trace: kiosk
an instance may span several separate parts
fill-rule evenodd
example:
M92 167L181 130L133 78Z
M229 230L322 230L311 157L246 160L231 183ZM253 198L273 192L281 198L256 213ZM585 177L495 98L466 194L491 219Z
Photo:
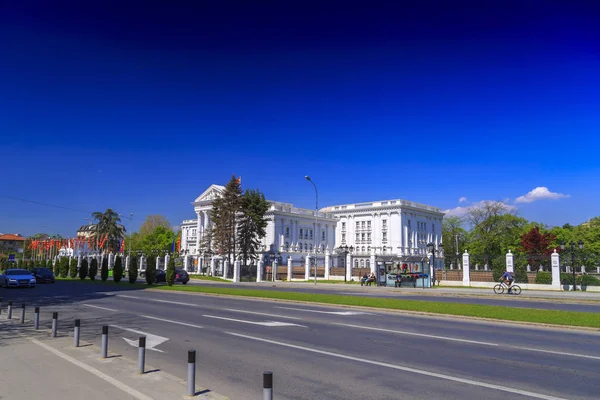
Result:
M379 286L396 286L430 288L432 283L431 278L431 268L428 257L418 255L416 256L379 256L376 261L377 282ZM398 275L402 276L401 282L398 281Z

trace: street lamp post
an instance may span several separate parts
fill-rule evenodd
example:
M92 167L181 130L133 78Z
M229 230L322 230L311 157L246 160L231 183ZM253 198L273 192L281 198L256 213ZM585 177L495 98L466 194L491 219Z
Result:
M130 255L130 254L132 243L132 218L134 214L132 213L130 213L130 223L129 230L130 228L129 237L128 255L129 257Z
M443 248L443 244L441 243L438 244L437 249L436 248L435 243L431 242L427 244L427 249L430 254L432 254L431 267L432 265L431 269L432 285L435 285L436 276L435 267L435 257L436 251L442 252Z
M318 214L318 190L316 185L311 179L308 175L304 178L311 183L312 183L315 189L316 198L315 217L314 241L314 283L316 286L317 282L317 236Z
M344 282L347 282L347 260L346 258L348 253L350 252L350 254L354 250L353 246L348 247L347 245L343 246L339 246L336 251L341 255L342 255L344 266Z
M569 244L569 250L571 254L571 264L573 279L573 291L577 290L576 282L575 259L575 243L576 242L572 241ZM580 239L577 244L580 250L584 250L584 242ZM566 250L568 245L564 242L566 241L561 241L560 246L562 250Z

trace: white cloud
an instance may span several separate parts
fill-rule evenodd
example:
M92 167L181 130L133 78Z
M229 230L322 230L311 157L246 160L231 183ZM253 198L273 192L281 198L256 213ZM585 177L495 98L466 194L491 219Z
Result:
M468 210L472 207L476 208L481 207L484 203L489 202L495 203L497 201L491 200L484 200L474 203L469 206L462 207L458 206L454 208L442 211L448 216L452 216L463 217L467 214ZM502 202L506 207L508 211L513 211L517 209L517 207L513 205L508 204L508 198Z
M465 197L460 197L459 202L459 203L463 203L467 202L467 198Z
M448 209L443 211L446 215L447 216L453 216L462 217L467 213L468 207L462 207L458 206L458 207L452 209Z
M517 203L531 203L538 200L555 200L563 198L567 198L571 196L560 193L551 192L545 187L537 187L528 193L524 195L517 197L515 201Z

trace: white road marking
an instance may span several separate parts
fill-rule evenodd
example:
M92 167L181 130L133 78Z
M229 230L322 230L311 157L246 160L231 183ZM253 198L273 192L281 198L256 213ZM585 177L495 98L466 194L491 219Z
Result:
M138 391L92 367L69 356L35 339L30 339L33 343L47 350L61 358L91 373L97 377L102 379L133 397L139 400L153 400L152 398Z
M591 359L600 360L600 357L596 356L586 355L582 354L570 353L555 351L539 349L537 349L526 347L511 346L505 346L521 350L529 351L546 353L566 356L575 357L586 358Z
M117 295L117 297L120 297L134 299L146 301L156 302L161 303L172 304L184 306L198 307L202 307L199 305L190 303L186 303L175 301L164 300L147 298L138 297L125 295Z
M364 312L350 311L322 311L318 310L302 309L290 307L286 307L276 306L275 308L285 309L299 311L317 313L329 314L338 315L361 315L368 314Z
M155 348L157 346L169 340L169 338L164 337L124 327L117 325L109 325L115 328L132 332L146 337L146 349L155 351L160 352L165 352ZM129 344L135 347L139 346L138 345L138 341L128 339L124 337L122 338Z
M250 321L230 318L208 315L201 315L204 317L224 320L242 323L258 325L265 326L273 327L292 326L306 327L307 326L296 324L283 322L271 321L264 322Z
M106 311L117 312L117 310L109 308L99 306L95 305L88 304L84 304L82 305L94 308L101 309Z
M444 340L461 342L489 346L499 346L499 344L487 342L456 338L441 336L426 334L417 333L380 328L362 326L358 325L339 323L331 323L337 325L369 330L379 331L398 334L405 335L424 337Z
M253 314L265 316L280 318L288 319L301 320L302 318L287 316L273 314L257 312L248 311L244 310L232 309L224 309L222 310L229 311L243 313L249 314Z
M203 328L203 326L182 322L155 317L144 315L140 315L140 317L159 321L164 322L186 326L201 329Z
M500 391L546 400L570 400L563 398L498 385L486 382L481 382L449 375L422 370L411 367L404 366L371 360L327 351L280 342L231 332L224 332L230 335L257 341L305 351L329 356L358 362L402 371L415 374L438 378L484 388L489 389L494 389Z

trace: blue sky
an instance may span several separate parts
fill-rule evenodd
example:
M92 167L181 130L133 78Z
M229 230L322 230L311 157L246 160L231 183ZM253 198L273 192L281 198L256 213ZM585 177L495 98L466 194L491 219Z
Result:
M0 65L0 170L5 182L0 197L0 232L17 232L27 235L41 231L72 236L90 212L110 207L125 215L134 212L133 229L137 229L147 214L164 214L174 225L194 216L190 202L212 183L225 184L232 174L241 175L243 188L260 188L269 199L290 202L301 207L314 208L314 189L303 177L309 174L319 187L319 206L374 200L401 198L449 209L468 206L483 200L506 200L525 218L553 225L578 224L598 214L600 200L598 147L600 126L600 9L591 2L514 1L512 2L353 2L324 4L305 2L211 2L155 2L151 1L55 2L14 1L0 11L0 43L3 55ZM15 198L62 206L73 210L48 207ZM538 188L535 193L522 203L515 200Z

